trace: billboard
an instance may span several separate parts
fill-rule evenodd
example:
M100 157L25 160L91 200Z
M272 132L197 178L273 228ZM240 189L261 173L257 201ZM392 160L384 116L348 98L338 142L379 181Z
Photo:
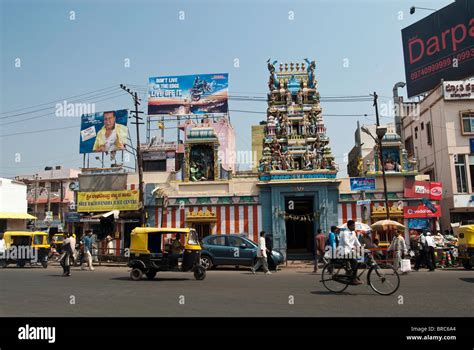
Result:
M474 75L474 3L469 0L459 0L447 6L402 30L402 41L404 54L405 70L408 98L428 91L440 84L441 80L459 80Z
M127 123L128 119L128 110L118 110L116 111L109 111L90 114L85 114L81 116L80 147L80 153L107 152L125 149L128 133Z
M440 182L419 181L412 179L405 179L404 196L407 198L426 198L432 200L442 200L442 183Z
M404 209L404 217L407 218L432 218L441 217L441 207L437 204L433 204L434 208L436 208L436 212L434 212L424 205L420 204L419 206L404 206L403 211Z
M148 91L148 115L173 114L195 114L224 113L228 113L228 73L220 73L216 74L210 74L173 76L153 77L149 78Z
M373 190L375 190L375 178L363 178L360 177L356 178L350 178L350 185L351 191Z
M113 191L91 192L78 192L77 208L77 212L105 212L115 210L126 210L133 211L139 209L139 194L138 190L125 190L123 191Z

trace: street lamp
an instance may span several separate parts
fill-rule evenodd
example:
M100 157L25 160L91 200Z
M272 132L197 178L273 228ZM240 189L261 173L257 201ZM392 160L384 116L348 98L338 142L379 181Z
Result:
M365 133L371 137L376 143L378 148L378 154L379 160L382 170L383 185L384 189L384 194L386 213L386 219L390 221L390 215L389 211L388 198L387 185L384 166L383 164L382 143L383 138L387 132L387 127L376 127L376 133L377 137L374 137L368 129L363 125L360 130Z
M414 14L416 9L427 10L436 12L438 10L434 9L421 7L417 7L413 6L410 9L410 14L412 15Z

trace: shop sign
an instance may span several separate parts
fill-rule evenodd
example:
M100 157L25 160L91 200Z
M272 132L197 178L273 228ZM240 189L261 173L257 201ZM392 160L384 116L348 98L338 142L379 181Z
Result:
M419 181L406 179L405 181L404 196L407 198L426 198L432 200L442 200L442 182L437 182Z
M439 205L438 204L434 204L432 205L436 208L436 212L433 213L432 210L431 210L424 205L414 206L405 206L403 209L405 218L432 218L441 217L441 209Z
M350 178L350 183L351 191L376 190L375 189L375 178L366 178L359 177L355 178Z
M78 199L77 212L106 212L114 210L132 211L139 209L139 194L138 190L126 190L122 191L112 191L90 192L78 192Z

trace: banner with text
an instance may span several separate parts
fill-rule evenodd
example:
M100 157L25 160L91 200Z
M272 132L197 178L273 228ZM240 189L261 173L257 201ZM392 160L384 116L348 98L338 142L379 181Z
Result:
M115 210L133 211L139 209L139 195L138 190L126 190L122 191L113 191L91 192L78 192L78 201L77 212L105 212Z

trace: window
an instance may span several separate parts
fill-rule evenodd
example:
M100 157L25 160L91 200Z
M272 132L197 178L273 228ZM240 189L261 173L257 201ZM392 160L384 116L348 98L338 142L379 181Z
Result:
M462 134L474 134L474 112L463 112L465 113L461 113L461 120Z
M405 149L406 149L408 153L408 157L410 157L414 155L415 153L413 150L413 136L410 136L405 139Z
M421 130L424 130L424 122L422 122L421 125Z
M224 246L226 245L225 238L224 236L219 236L221 237L216 237L209 240L208 243L208 244L213 245Z
M414 137L410 136L405 139L405 148L407 152L409 157L410 157L414 155L414 151L413 138Z
M459 154L455 158L455 170L456 176L457 192L460 193L467 193L466 169L465 162L465 155Z
M428 145L432 145L432 137L431 126L431 122L428 122L426 125L427 141Z
M233 236L229 237L228 238L229 242L229 246L236 247L240 247L244 242L241 238L237 237L231 237Z
M415 139L418 139L418 127L415 127L414 131L415 135Z
M51 192L58 192L60 189L60 183L58 182L51 182L50 187L51 185Z

